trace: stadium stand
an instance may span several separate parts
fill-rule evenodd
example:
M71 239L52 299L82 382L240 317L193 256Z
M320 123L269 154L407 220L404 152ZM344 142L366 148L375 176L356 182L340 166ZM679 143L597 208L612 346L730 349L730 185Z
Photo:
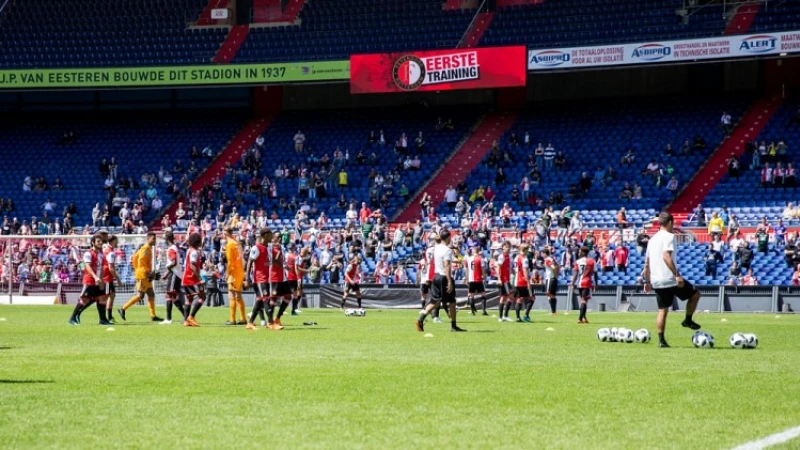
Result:
M57 2L34 0L10 2L0 17L0 63L3 67L32 68L57 67L103 67L181 64L209 64L229 31L224 28L187 28L187 20L192 17L197 18L206 0L122 0L111 3L100 0L65 0Z
M481 40L481 45L503 45L524 43L535 48L558 46L596 45L632 41L675 39L720 35L725 28L725 22L722 18L722 8L720 4L712 5L693 14L687 25L674 12L683 6L683 0L662 0L650 2L621 2L614 0L568 0L564 1L548 1L535 5L522 5L500 8L496 11L491 25Z
M206 111L201 114L150 113L146 115L125 113L106 113L101 116L90 114L72 114L68 116L22 115L4 120L0 130L0 152L6 155L26 155L6 159L0 170L5 181L0 187L0 197L12 199L16 208L4 213L9 219L29 222L32 216L42 219L43 205L49 200L56 203L54 213L49 214L51 220L62 217L62 210L72 202L77 208L73 225L78 227L92 223L92 211L96 203L111 205L112 192L124 192L131 201L130 207L147 188L141 177L145 174L158 174L161 168L167 172L173 171L177 160L182 160L183 171L171 173L174 183L178 183L194 161L198 173L207 165L208 158L189 158L193 145L201 152L206 146L218 153L241 124L241 116L234 112L210 114ZM104 177L98 169L103 158L109 162L112 157L116 158L117 172L113 191L104 189ZM162 182L155 188L165 207L173 199ZM118 189L130 177L139 188ZM46 181L47 188L40 191L35 188L39 177ZM141 219L146 223L156 215L149 209ZM30 191L23 190L26 177L31 177ZM56 190L54 184L58 177L63 184L63 189ZM113 218L108 225L120 225L119 218ZM74 143L65 134L70 132L75 135Z
M279 217L275 225L294 225L295 208L302 207L303 202L327 214L332 221L330 226L341 227L344 223L345 210L336 206L342 194L360 210L362 202L367 202L371 209L381 209L384 215L390 216L407 201L400 195L400 188L405 184L411 197L457 147L477 120L480 110L446 109L423 110L410 109L282 112L270 125L263 136L264 144L258 148L259 162L252 161L254 151L247 152L241 160L233 163L220 183L221 189L212 202L203 208L203 214L215 216L220 206L230 200L232 205L240 204L239 214L246 215L248 211L263 206L267 214L276 213ZM321 180L326 187L326 196L320 198L312 188L307 196L300 195L298 172L305 170L308 175L318 174L323 166L330 168ZM374 177L369 177L372 171L386 180L391 173L398 172L400 180L391 183L391 194L387 195L388 203L381 204L381 198L389 189L383 186L377 189L377 200L370 195ZM395 153L395 142L406 134L409 159L420 154L420 166L418 170L404 168L406 157ZM336 149L341 151L346 160L347 188L339 189L335 168L339 166L335 159ZM265 176L276 188L275 196L270 195L268 188L253 190L249 188L254 179L261 187ZM436 130L437 120L441 117L451 119L455 127L451 130ZM302 152L295 152L294 139L299 130L306 138ZM368 143L371 131L379 141L381 129L384 133L386 145ZM417 152L415 140L419 132L423 133L425 143L423 152ZM275 172L281 166L285 166L288 177L276 177ZM291 205L293 198L297 202L290 208L280 207L281 199ZM317 161L327 156L330 161L327 165ZM358 162L360 153L364 156L363 164ZM230 204L224 208L230 213ZM194 217L201 216L195 210Z
M660 98L649 101L617 101L613 110L609 110L607 102L589 102L537 105L535 110L522 114L498 143L496 154L505 173L505 182L498 185L496 162L492 162L492 151L466 180L466 194L467 200L477 188L491 186L496 191L495 208L499 210L504 202L510 202L514 210L530 212L547 205L550 193L560 193L564 199L563 204L584 212L584 221L593 226L615 226L617 209L624 207L633 210L630 219L639 224L648 220L672 198L666 187L672 172L681 186L689 179L723 139L724 134L718 125L719 117L724 110L739 118L749 101L745 97L732 97L723 101L698 98ZM539 170L541 181L538 185L533 182L530 164L538 161L529 159L538 144L552 144L556 152L562 152L566 160L563 170L545 168L543 158ZM634 182L641 187L641 199L620 199L625 182L635 191ZM656 176L642 174L653 160L664 172L660 187L656 186ZM604 181L602 187L596 178L598 166L606 173L611 166L616 172L616 178ZM524 176L530 180L530 191L538 201L528 201L519 187ZM576 186L584 171L592 181L592 186L585 195ZM447 207L440 206L439 210L447 222L458 223ZM692 151L696 137L701 137L707 145L706 150ZM629 148L636 159L629 165L621 162ZM519 201L512 201L512 191L516 186L520 191ZM673 156L666 156L666 144L671 144ZM525 133L530 135L530 146L524 146ZM682 147L689 140L689 152L684 155ZM512 133L521 145L513 145Z
M748 32L767 32L783 30L795 30L800 28L800 2L794 1L787 1L783 2L768 2L768 4L761 7L756 15L752 24Z
M796 142L800 141L800 119L798 115L800 104L798 99L786 100L760 133L752 141L747 143L746 150L740 161L741 171L738 177L728 172L710 192L703 202L708 211L728 206L731 212L737 214L743 226L753 225L765 215L771 220L781 217L786 206L790 203L796 204L800 198L800 189L794 185L781 183L779 179L772 183L762 183L762 169L767 161L774 168L779 161L784 168L790 162L794 167L798 165ZM767 155L763 156L754 154L760 152L762 146ZM753 193L757 194L758 204L754 204ZM769 155L774 148L775 156ZM794 224L798 223L796 218L792 218ZM691 224L696 224L696 218Z
M402 2L359 0L320 0L307 3L301 12L302 26L253 28L247 40L236 56L235 62L340 60L349 58L350 53L403 51L441 48L455 48L474 15L474 11L464 10L442 11L442 0L413 0Z

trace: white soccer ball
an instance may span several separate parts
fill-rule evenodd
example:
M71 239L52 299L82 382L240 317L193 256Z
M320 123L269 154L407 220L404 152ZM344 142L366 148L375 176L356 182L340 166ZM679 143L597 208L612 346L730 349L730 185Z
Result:
M745 348L747 344L746 336L742 333L735 333L729 337L729 341L730 345L734 348L739 349Z
M638 330L634 333L634 338L636 342L641 343L647 343L651 340L651 336L650 332L646 329L643 328Z
M610 341L611 334L611 330L608 328L601 328L597 330L597 336L598 340L602 342L606 342Z
M618 330L617 339L619 342L630 343L634 342L634 334L632 330L625 328L623 328Z
M705 332L701 331L696 331L692 337L692 342L695 347L700 348L714 348L714 338L709 334Z
M357 310L350 308L347 309L346 308L344 312L346 316L351 316L355 315L355 311Z
M758 346L758 338L755 334L751 333L747 333L743 335L745 339L746 343L744 348L753 349L757 348Z
M617 340L617 334L619 330L618 328L614 327L613 326L610 330L609 342L616 342Z

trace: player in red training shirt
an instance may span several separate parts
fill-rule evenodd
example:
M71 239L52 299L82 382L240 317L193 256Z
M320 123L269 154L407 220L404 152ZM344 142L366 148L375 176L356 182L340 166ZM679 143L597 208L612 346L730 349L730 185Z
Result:
M486 308L486 292L484 283L486 270L480 247L478 245L474 245L471 250L471 255L465 259L465 264L467 273L468 289L468 301L473 316L477 311L475 304L475 295L481 295L482 299L483 315L488 315Z
M269 229L263 228L258 231L258 239L256 244L251 248L247 264L245 282L250 279L252 281L255 293L255 304L246 329L251 330L256 330L255 319L265 311L265 303L269 301L270 295L270 288L269 277L270 273L269 254L273 234ZM271 323L267 328L272 328Z
M178 247L175 242L175 238L172 231L167 231L164 235L164 239L167 245L167 263L166 268L167 272L166 281L166 319L160 324L168 325L172 323L172 313L173 307L177 308L181 315L185 317L184 307L179 298L182 287L182 278L184 270L181 264L180 252Z
M518 248L518 253L514 260L514 269L516 274L515 283L515 289L516 305L515 309L516 315L516 322L523 322L523 320L520 316L523 304L532 306L536 295L532 294L530 285L533 284L531 273L531 269L528 262L527 255L529 248L528 244L521 244ZM526 316L525 322L530 322L531 320L528 313Z
M511 244L507 241L502 244L502 252L497 258L495 263L499 284L500 302L499 311L499 317L498 322L511 321L508 317L514 293L513 293L510 280L511 276L511 257L510 252L511 248Z
M200 276L203 260L200 248L202 243L202 238L199 233L194 233L188 236L187 242L189 246L186 254L182 282L185 297L184 314L184 327L200 327L195 318L201 308L205 299L205 285Z
M345 284L341 308L344 309L346 305L347 298L349 293L354 293L356 296L359 309L362 307L362 299L359 282L360 281L361 261L361 255L355 254L349 263L345 272Z
M293 292L287 274L287 260L282 248L280 235L274 235L270 255L270 280L272 301L270 303L271 308L267 310L268 320L274 324L271 329L279 330L284 328L281 322L281 318L287 308L291 303ZM280 304L277 315L274 322L271 321L272 312L280 299ZM293 265L293 271L297 268ZM296 271L294 276L296 277Z
M574 285L578 277L581 277L578 285L580 298L580 313L578 321L579 324L587 324L589 323L586 317L587 303L592 296L592 291L596 289L598 282L598 276L595 269L596 265L595 260L589 257L589 249L585 246L580 248L579 253L579 258L575 263L572 278L572 284Z
M70 325L79 325L80 321L79 314L87 306L94 302L96 303L98 312L100 325L113 325L107 319L107 314L105 300L105 289L103 279L103 265L104 267L102 252L103 238L99 235L95 234L91 239L91 247L84 253L82 261L84 263L82 280L83 288L79 300L74 309L69 321Z

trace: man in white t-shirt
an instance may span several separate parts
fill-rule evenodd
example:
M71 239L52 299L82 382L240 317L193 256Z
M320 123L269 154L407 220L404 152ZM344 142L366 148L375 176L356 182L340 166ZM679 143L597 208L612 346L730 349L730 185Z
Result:
M454 255L453 251L450 247L450 232L447 230L443 230L436 236L436 244L433 252L434 276L431 286L431 291L430 300L427 306L421 312L419 318L415 323L417 330L423 333L424 329L424 320L433 310L441 306L449 309L449 314L451 321L451 331L456 332L460 332L467 331L457 327L456 316L456 298L454 282L452 274L452 267L454 259Z
M645 281L645 291L655 290L659 310L656 324L659 340L659 348L669 348L664 336L667 317L669 310L673 305L675 297L687 302L686 309L686 317L681 325L696 331L702 327L691 319L695 311L700 298L700 293L692 284L682 278L677 267L675 240L673 232L674 218L670 213L664 212L659 215L660 230L649 240L645 260L645 264L642 276Z

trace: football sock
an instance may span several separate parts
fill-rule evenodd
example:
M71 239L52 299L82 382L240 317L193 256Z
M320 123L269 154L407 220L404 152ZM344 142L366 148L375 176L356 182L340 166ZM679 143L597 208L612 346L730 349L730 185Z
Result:
M556 313L556 308L557 300L556 298L553 298L549 299L551 313L554 314Z
M247 317L245 305L243 298L242 299L241 297L236 299L236 303L238 306L239 314L241 318L242 321L247 321Z
M358 304L358 308L362 308L362 301L361 297L358 297L357 300Z
M249 322L254 325L257 316L258 316L263 307L263 300L256 300L253 308Z
M420 323L424 323L425 319L427 315L427 314L424 310L422 311L424 312L420 313L419 320Z
M151 318L152 318L156 317L155 308L155 298L153 297L148 297L148 310Z
M173 300L173 304L176 309L178 309L178 310L182 316L185 314L185 310L184 306L180 301L180 300L176 298L176 299Z
M451 328L457 328L457 323L455 319L451 320Z
M692 322L692 320L693 314L686 313L685 320L688 322Z
M284 300L281 304L278 311L277 318L280 319L286 310L289 303L287 300Z
M76 305L70 318L72 321L81 312L84 305L83 300L79 300L79 301Z
M235 323L237 302L234 297L231 297L229 301L229 322L234 323Z
M344 308L346 304L346 299L347 301L346 297L343 297L341 305L341 308Z
M579 319L585 319L586 317L587 303L581 303L580 308L580 314Z
M526 307L526 311L525 316L529 318L530 312L534 304L534 301L532 300L528 300L527 303Z
M296 297L292 299L292 310L290 311L295 312L298 308L298 306L300 301L300 297L298 296L296 296Z
M664 333L658 333L659 342L661 343L665 343L666 342L665 340Z
M83 304L82 304L78 312L78 314L80 314L86 309L90 306L91 306L91 302L87 302Z
M190 300L186 300L185 304L184 305L184 312L183 310L184 321L186 321L190 315L190 310L191 312L192 305Z
M122 309L126 311L132 307L134 305L139 302L140 298L139 294L135 295L130 299L126 302Z
M425 302L426 304L425 300L421 300L421 308L424 309L425 309Z
M521 303L517 303L515 309L516 317L517 319L521 319L520 315L522 307L522 305Z
M106 310L106 306L104 302L96 302L97 309L99 317L99 320L102 321L106 320L107 315Z
M166 320L171 321L172 319L172 315L173 305L174 303L172 299L167 299L166 302Z
M511 303L510 301L505 304L505 316L506 318L510 315L509 314L511 307Z
M204 300L200 299L195 301L193 306L191 309L191 317L195 318L197 314L203 305L203 301Z
M486 312L487 304L486 306L487 300L485 296L483 296L482 299L482 308L484 312Z
M438 318L439 317L440 309L441 309L440 306L437 306L433 309L432 314L434 318Z
M274 321L274 305L270 302L265 305L268 322L271 325Z
M500 303L499 306L499 318L502 318L503 316L504 309L505 305L504 303Z

